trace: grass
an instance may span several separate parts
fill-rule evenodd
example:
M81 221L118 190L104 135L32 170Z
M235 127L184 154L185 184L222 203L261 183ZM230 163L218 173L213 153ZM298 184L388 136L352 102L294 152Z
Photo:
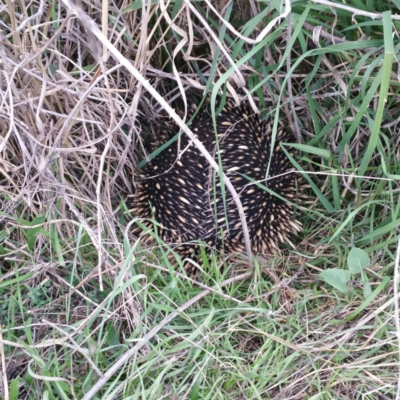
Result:
M72 12L70 2L17 2L0 2L0 398L6 400L33 399L359 399L394 399L399 397L398 290L400 203L399 81L398 76L400 9L398 2L359 1L331 2L325 0L282 2L187 2L176 0L169 3L132 1L124 2L86 2ZM146 155L144 145L170 117L180 120L187 105L204 97L215 111L226 98L248 103L276 121L284 118L296 137L294 163L310 183L309 198L295 209L305 229L294 241L297 249L284 248L271 258L256 258L252 269L243 257L204 260L205 266L197 277L186 276L179 259L172 263L168 248L157 236L152 248L130 233L137 220L129 212L128 196L134 189L134 173ZM174 114L168 106L181 112Z

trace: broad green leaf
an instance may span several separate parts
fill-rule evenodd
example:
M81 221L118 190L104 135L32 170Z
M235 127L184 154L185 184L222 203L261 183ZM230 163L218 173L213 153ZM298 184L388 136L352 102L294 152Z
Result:
M349 253L348 258L347 260L349 269L352 274L361 273L362 270L370 265L370 259L367 253L363 250L359 248L353 247Z
M348 288L347 284L350 279L350 272L348 271L335 268L332 268L321 272L320 276L322 280L329 284L343 293L346 293Z

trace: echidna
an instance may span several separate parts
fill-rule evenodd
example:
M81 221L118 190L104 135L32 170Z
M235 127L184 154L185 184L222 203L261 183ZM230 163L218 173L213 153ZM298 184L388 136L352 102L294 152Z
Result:
M260 116L251 112L246 106L236 107L228 102L216 119L217 136L214 129L211 116L205 111L195 117L191 126L193 132L222 167L238 194L243 206L254 253L273 253L279 243L290 243L289 234L301 231L301 224L293 218L292 202L302 193L303 180L295 172L280 144L290 139L290 134L281 123L278 129L275 142L272 149L272 122L262 120ZM132 211L134 216L144 218L143 223L150 228L154 227L151 220L156 220L159 237L170 244L178 244L175 249L183 259L187 257L192 258L199 249L198 244L183 244L190 241L201 240L212 248L229 252L238 253L244 250L243 232L237 208L229 191L221 189L221 182L219 178L187 136L183 134L178 141L173 142L140 170L136 183L137 187ZM157 141L152 148L156 148L170 140L179 132L179 128L162 130Z

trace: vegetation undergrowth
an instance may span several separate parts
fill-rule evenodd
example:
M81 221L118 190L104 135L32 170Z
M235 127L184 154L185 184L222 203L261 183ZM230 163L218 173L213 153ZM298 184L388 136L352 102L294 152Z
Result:
M264 1L169 1L62 2L0 2L0 396L4 400L35 399L394 399L400 397L398 291L400 205L399 64L400 5L398 1ZM304 228L293 243L271 257L257 257L250 269L246 259L236 256L205 258L198 276L186 276L180 259L171 263L170 249L156 237L153 247L129 233L138 219L129 213L129 196L134 190L136 168L147 156L144 146L170 118L162 99L183 116L190 103L203 98L216 111L225 99L249 103L253 110L287 122L297 153L291 161L310 183L309 198L295 208Z

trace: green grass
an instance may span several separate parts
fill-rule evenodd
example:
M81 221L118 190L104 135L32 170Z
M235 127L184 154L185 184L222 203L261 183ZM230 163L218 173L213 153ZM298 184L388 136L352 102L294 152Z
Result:
M0 398L6 400L35 399L222 399L395 399L399 393L398 265L400 213L399 81L398 77L400 6L399 1L292 2L291 13L278 18L286 9L278 2L212 2L220 17L206 3L175 0L168 3L164 14L158 1L146 2L103 3L105 14L93 3L84 3L86 15L69 13L64 2L29 3L0 1L1 40L0 119ZM130 233L137 217L130 215L128 195L134 190L133 174L146 156L143 144L172 116L159 105L163 99L182 114L186 105L204 98L214 114L227 98L249 101L265 115L271 114L276 131L280 118L294 131L296 154L290 159L309 182L308 199L295 207L304 230L294 241L296 249L285 247L272 258L256 258L250 270L246 259L235 256L205 258L199 275L189 278L182 268L182 260L170 261L170 249L156 236L152 247ZM91 27L90 20L106 33L112 47ZM145 85L150 85L160 97L151 95Z

